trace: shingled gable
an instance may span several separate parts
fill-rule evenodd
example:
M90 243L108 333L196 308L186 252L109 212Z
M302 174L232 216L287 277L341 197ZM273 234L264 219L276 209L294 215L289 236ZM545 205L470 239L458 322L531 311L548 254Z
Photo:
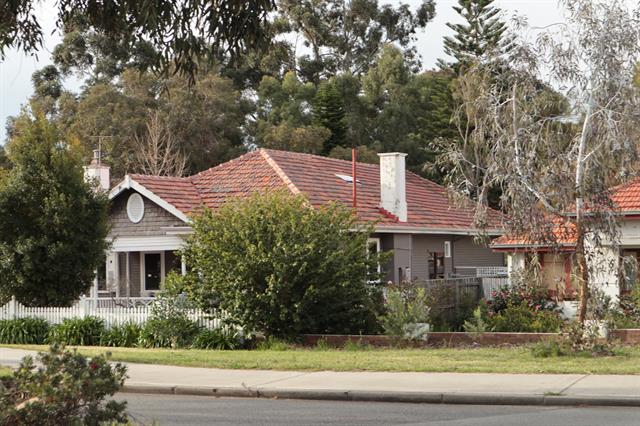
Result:
M111 191L110 198L114 198L127 189L134 189L187 223L189 216L202 206L215 209L231 197L247 195L254 192L275 189L283 189L304 194L313 206L319 206L331 201L341 202L347 205L352 205L352 183L345 180L344 176L351 176L351 162L313 155L273 150L260 149L192 176L182 178L141 175L128 175L125 180ZM406 172L406 194L408 209L408 220L400 223L397 218L380 208L380 173L378 165L358 163L358 189L357 212L359 217L364 220L376 221L378 230L389 232L471 234L478 232L473 226L473 208L459 208L450 201L445 188L410 172ZM490 233L499 233L502 216L497 211L489 211Z

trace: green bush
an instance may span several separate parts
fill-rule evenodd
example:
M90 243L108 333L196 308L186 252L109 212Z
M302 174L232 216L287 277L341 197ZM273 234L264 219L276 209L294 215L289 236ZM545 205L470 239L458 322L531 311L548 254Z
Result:
M358 222L351 210L338 204L330 204L310 210L307 198L282 192L273 192L230 201L216 211L204 210L200 216L194 218L193 229L183 253L190 268L181 288L204 309L220 308L227 312L232 320L246 331L290 340L301 334L365 334L379 331L376 317L382 308L378 286L368 284L381 280L377 265L382 261L377 253L368 253L366 249L372 226Z
M424 288L413 285L406 285L390 287L387 291L386 304L386 313L381 317L380 321L384 330L386 335L398 338L408 338L412 339L423 338L428 330L421 329L419 324L423 324L429 322L429 311L428 300L426 292Z
M488 310L491 315L498 314L512 306L526 305L529 309L537 311L552 311L557 312L559 308L556 302L551 299L547 288L536 286L532 286L522 282L517 282L510 285L505 285L492 292L492 299L487 302Z
M185 348L191 346L200 329L197 323L186 318L180 317L170 317L166 318L152 317L145 323L141 329L138 344L143 347L150 348Z
M9 344L43 344L47 336L49 330L49 326L46 320L39 318L20 318L22 319L6 320L0 321L0 343Z
M105 331L104 323L102 319L95 317L87 317L83 318L78 318L66 319L61 323L52 327L49 331L46 341L49 343L55 343L64 345L85 346L94 346L100 344L101 338Z
M486 311L482 309L485 308L486 309L486 304L477 307L473 312L473 317L465 322L463 327L465 332L475 337L481 334L492 330L488 322Z
M105 331L101 339L101 343L103 346L124 347L133 347L137 345L140 337L141 326L135 323L127 322L122 324L118 324Z
M198 333L193 341L192 348L197 349L230 350L238 349L243 346L243 337L236 331L225 330L218 328L219 329L207 330L203 330Z
M499 332L559 332L564 322L557 312L531 309L525 302L519 305L509 305L498 314L490 317L490 323L493 330Z
M120 364L111 365L104 356L99 356L88 359L74 351L67 351L54 344L47 353L37 354L37 363L42 366L36 369L36 362L29 356L23 359L19 367L10 378L4 380L4 388L0 394L0 425L95 425L127 422L127 417L125 412L126 402L118 402L111 400L105 403L104 399L117 393L124 383L126 376L126 367Z

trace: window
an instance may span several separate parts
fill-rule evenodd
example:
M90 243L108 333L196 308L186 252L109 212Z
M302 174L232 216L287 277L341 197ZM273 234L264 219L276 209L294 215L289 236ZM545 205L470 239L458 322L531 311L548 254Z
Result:
M148 252L146 253L142 253L141 270L142 284L145 292L152 292L160 290L162 282L164 281L165 272L164 263L164 252Z
M428 279L435 279L444 278L444 257L445 257L443 252L427 252L428 270Z
M337 174L335 174L335 176L346 182L351 183L353 183L353 177L349 175ZM359 179L356 179L356 183L360 184L361 183Z
M370 255L380 253L381 249L380 240L379 238L369 238L367 242L367 251L368 255ZM370 274L380 273L381 271L381 266L378 262L376 269L369 271Z
M131 222L135 223L139 223L142 219L144 215L144 201L141 195L137 193L132 193L127 200L127 204L126 208L128 217Z
M621 262L621 274L622 278L620 282L621 291L624 293L631 291L639 280L640 274L639 266L640 250L623 250Z
M451 241L445 241L444 244L444 257L447 258L451 258Z

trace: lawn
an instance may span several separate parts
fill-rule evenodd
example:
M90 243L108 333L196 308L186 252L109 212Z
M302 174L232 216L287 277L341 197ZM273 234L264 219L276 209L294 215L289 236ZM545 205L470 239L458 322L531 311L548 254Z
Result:
M4 377L9 376L12 374L13 370L7 367L0 365L0 378Z
M606 357L569 356L546 358L535 358L528 347L496 348L449 348L427 349L365 349L355 350L307 349L231 351L151 349L96 347L78 347L79 352L89 356L110 351L112 361L232 369L255 369L317 371L322 370L341 371L452 372L521 373L596 374L640 374L640 347L627 347L619 349L616 356ZM46 346L4 345L10 347L37 350L46 350Z

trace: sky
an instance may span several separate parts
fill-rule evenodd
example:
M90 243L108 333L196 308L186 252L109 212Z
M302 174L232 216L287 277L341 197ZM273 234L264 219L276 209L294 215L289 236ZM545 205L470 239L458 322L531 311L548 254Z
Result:
M46 35L43 47L36 57L9 50L4 60L0 62L0 144L5 140L5 124L8 117L17 114L32 94L31 76L34 71L50 63L50 53L60 40L60 34L54 32L56 15L55 0L46 0L36 5L38 17ZM436 18L417 34L417 48L422 57L424 69L433 68L439 58L444 58L443 38L453 32L446 26L446 22L462 22L452 7L457 4L457 0L436 0ZM531 26L542 27L562 20L562 13L558 6L557 0L496 0L494 5L502 9L506 21L514 15L526 16ZM74 91L79 91L82 82L72 77L65 82L65 88ZM416 8L422 0L403 0ZM381 3L397 4L399 1L381 1Z

